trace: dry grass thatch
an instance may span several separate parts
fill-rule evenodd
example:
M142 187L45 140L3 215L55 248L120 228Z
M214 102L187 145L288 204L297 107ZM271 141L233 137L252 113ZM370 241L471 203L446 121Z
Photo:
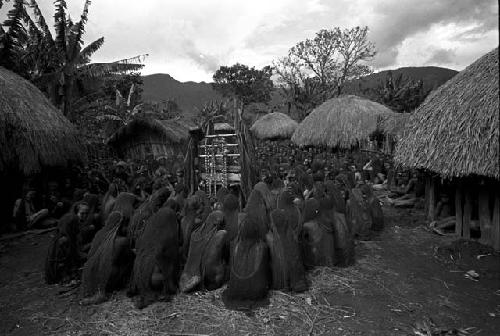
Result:
M445 177L458 177L470 175L479 175L500 179L499 158L499 72L498 47L479 59L429 95L424 102L411 117L402 140L397 147L395 155L395 162L401 166L427 169L438 173Z
M298 123L292 119L287 115L283 113L278 112L274 112L265 115L259 118L252 126L250 130L257 138L262 139L289 139L293 134L298 125Z
M326 146L334 148L347 149L355 147L368 140L370 135L379 129L381 119L394 115L395 113L383 105L369 100L352 95L348 95L330 99L315 109L300 123L292 137L292 141L299 146Z
M234 132L234 127L227 123L215 123L214 126L214 131L217 132Z
M188 141L189 135L189 130L193 128L193 125L186 121L179 118L164 120L160 120L152 118L136 118L120 128L120 129L107 140L107 143L113 146L125 142L130 141L135 135L143 133L155 133L161 136L166 143L177 144Z
M49 101L33 84L12 72L0 66L0 171L8 169L16 169L27 175L39 172L44 166L65 166L71 161L79 162L86 159L85 146L74 127Z
M410 113L395 113L383 118L381 125L383 129L384 133L395 138L400 138L402 135L406 125L408 122L410 117Z

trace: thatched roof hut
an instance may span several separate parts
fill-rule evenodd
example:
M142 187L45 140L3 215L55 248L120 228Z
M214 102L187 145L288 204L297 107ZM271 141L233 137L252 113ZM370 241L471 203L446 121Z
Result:
M194 128L193 124L179 118L166 120L162 120L150 118L136 118L123 126L107 140L107 143L117 151L122 157L134 159L146 159L150 154L155 158L165 157L168 158L180 153L182 147L186 145L189 138L189 131Z
M385 134L390 136L394 138L400 138L403 134L404 129L410 118L410 113L394 113L389 116L383 119L381 126L382 129Z
M254 136L262 140L267 139L271 140L276 139L289 139L293 134L298 125L298 123L287 115L283 113L278 112L274 112L265 115L261 117L254 123L250 129Z
M473 175L485 176L500 179L499 156L499 84L498 47L469 66L429 95L424 102L411 117L402 139L397 146L395 157L395 162L401 166L426 169L438 173L445 178Z
M292 137L291 141L300 146L326 146L334 148L349 149L360 145L368 141L370 136L376 131L380 129L380 124L382 119L395 114L390 109L383 105L354 95L347 95L331 99L316 108L299 124Z
M28 175L39 172L42 167L65 166L71 161L76 162L85 160L85 146L73 125L65 118L33 84L12 72L0 66L0 171L16 170Z

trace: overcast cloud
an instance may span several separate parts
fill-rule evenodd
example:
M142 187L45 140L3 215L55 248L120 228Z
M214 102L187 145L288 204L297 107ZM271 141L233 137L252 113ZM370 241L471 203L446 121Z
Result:
M368 26L370 40L375 43L378 53L371 65L377 70L407 66L437 65L460 70L485 53L498 46L498 2L494 0L261 0L144 0L140 1L124 0L94 0L91 4L85 42L89 42L101 36L105 36L105 45L94 56L93 61L111 61L141 54L149 54L143 74L168 73L180 81L210 81L214 71L221 65L230 65L238 62L258 67L270 64L275 59L286 54L288 49L301 40L313 36L318 29L338 27ZM70 12L74 19L79 17L84 0L67 0ZM48 21L52 21L53 9L52 0L38 0ZM0 17L5 18L5 7Z

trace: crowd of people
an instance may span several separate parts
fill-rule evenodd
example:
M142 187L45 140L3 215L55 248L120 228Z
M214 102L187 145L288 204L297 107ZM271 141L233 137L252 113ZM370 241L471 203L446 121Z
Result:
M131 191L144 201L153 191L163 185L168 185L172 188L178 180L183 180L183 171L181 164L173 165L167 165L161 160L148 160L144 162L129 160L127 162L118 160L103 160L91 162L88 166L75 166L67 170L62 174L52 173L50 177L46 177L44 182L33 180L25 180L22 196L16 200L13 208L10 229L12 231L19 231L27 229L41 229L55 226L60 218L69 211L72 205L83 198L85 193L103 195L107 193L109 184L116 185L118 191Z
M42 209L34 207L22 217L31 226L57 225L57 232L50 245L46 260L45 275L48 283L56 283L81 278L82 304L102 302L111 291L128 286L128 293L140 308L156 300L181 292L188 292L200 289L212 290L228 283L223 295L224 303L233 308L251 307L265 299L270 288L300 292L308 289L306 270L316 266L348 266L354 263L354 239L369 239L373 231L382 230L384 219L379 201L373 191L376 185L386 183L387 178L377 170L385 164L373 160L364 165L363 175L359 174L349 159L337 168L321 155L310 154L301 164L296 158L286 169L262 169L261 180L248 196L245 207L240 209L239 189L219 188L216 198L208 198L202 189L188 195L182 169L171 174L161 165L154 167L132 162L115 162L106 167L90 167L73 191L65 184L62 193L55 193L57 186L54 182L49 199L55 206ZM30 204L33 193L18 202Z

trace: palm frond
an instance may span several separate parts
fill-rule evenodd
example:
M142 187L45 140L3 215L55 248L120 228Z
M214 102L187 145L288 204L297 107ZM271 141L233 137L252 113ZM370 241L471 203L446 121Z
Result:
M4 22L3 25L6 29L2 39L2 49L0 49L0 64L11 70L17 71L19 67L19 53L21 52L23 45L27 39L27 33L23 23L23 19L25 15L25 12L23 0L16 0L13 7L7 14L7 18Z
M123 64L114 62L112 63L94 63L83 65L78 68L79 75L83 76L92 77L100 77L109 75L114 74L121 74L133 71L137 71L145 66L142 64L132 64L134 63L127 64Z
M90 62L90 58L92 54L96 52L99 48L100 49L104 42L104 37L101 37L88 45L82 50L81 51L79 57L78 64L86 64Z
M50 30L40 9L36 0L31 0L30 2L30 6L34 13L36 22L43 32L47 41L52 43L53 45L54 41Z
M55 24L56 35L55 42L57 49L61 52L66 52L66 39L67 35L66 30L67 27L66 12L67 5L65 0L55 0L54 5L55 3L55 12L54 16Z
M90 0L86 0L84 6L83 11L81 15L80 21L76 24L74 31L73 31L75 35L71 47L70 51L71 49L72 58L75 58L81 49L81 47L83 43L82 37L85 31L85 25L88 20L88 10L91 3L91 1Z
M114 62L112 63L127 64L141 64L143 67L143 64L145 60L145 58L149 56L149 54L141 54L143 55L138 55L133 57L120 60Z
M23 20L26 25L28 29L30 39L35 39L37 42L42 40L43 38L43 34L36 24L28 14L25 10L23 16Z

